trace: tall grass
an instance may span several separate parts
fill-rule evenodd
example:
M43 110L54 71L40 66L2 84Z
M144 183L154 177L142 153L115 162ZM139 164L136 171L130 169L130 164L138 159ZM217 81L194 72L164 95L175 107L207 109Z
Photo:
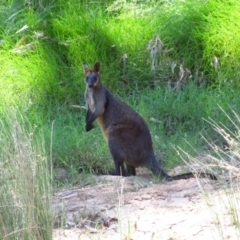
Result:
M34 130L30 131L25 117L15 110L6 109L5 114L1 114L0 126L0 164L1 168L0 180L1 184L0 189L0 239L42 239L52 239L52 227L50 207L51 182L50 175L50 171L51 165L47 160L45 153L42 138L35 142Z
M203 152L197 154L197 157L182 150L180 150L182 158L191 162L190 166L204 169L208 168L214 170L218 178L218 183L208 182L208 190L205 189L206 183L202 184L203 182L199 181L199 185L202 189L206 197L206 201L209 207L209 212L213 217L216 226L215 230L219 235L219 239L224 239L228 238L239 239L240 235L239 227L240 225L240 210L239 201L240 197L239 193L240 165L240 154L239 150L240 142L240 116L234 111L226 112L223 108L218 108L225 120L224 122L217 122L213 119L208 119L206 120L216 133L224 140L225 144L221 146L213 140L211 136L204 136L204 138L211 151L207 151L204 156ZM211 190L209 192L209 185Z

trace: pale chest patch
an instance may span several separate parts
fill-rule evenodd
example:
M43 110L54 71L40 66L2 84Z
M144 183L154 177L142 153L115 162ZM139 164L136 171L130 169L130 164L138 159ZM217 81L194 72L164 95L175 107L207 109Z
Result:
M95 104L93 96L93 93L92 92L88 92L87 95L87 104L88 104L91 111L93 112L95 109Z

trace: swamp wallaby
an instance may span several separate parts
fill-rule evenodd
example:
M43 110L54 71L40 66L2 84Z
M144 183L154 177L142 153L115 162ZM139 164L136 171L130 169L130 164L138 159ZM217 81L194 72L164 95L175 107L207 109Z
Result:
M99 72L100 70L100 62L96 62L92 69L83 63L86 86L85 99L87 105L86 122L86 131L90 131L94 127L93 123L96 119L108 144L109 150L113 158L115 166L115 170L114 175L121 175L125 176L136 175L135 168L143 165L149 167L155 175L158 175L167 180L171 180L184 179L194 177L192 172L171 177L161 168L154 154L153 149L151 136L148 127L142 117L130 107L117 98L113 96L105 86L101 84ZM217 179L214 175L206 173L198 173L202 177L208 177L211 179ZM127 166L125 171L124 162Z

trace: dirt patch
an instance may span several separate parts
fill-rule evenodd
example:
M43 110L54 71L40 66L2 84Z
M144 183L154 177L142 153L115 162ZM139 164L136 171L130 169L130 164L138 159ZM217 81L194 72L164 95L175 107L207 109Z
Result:
M224 193L225 189L223 185L220 181L211 181L203 179L199 180L195 179L182 180L153 184L150 175L142 175L135 177L129 177L125 178L110 176L93 176L86 187L80 180L78 187L68 190L62 190L55 193L52 200L52 207L55 217L55 227L53 240L98 239L141 239L145 240L152 239L170 240L197 239L236 239L236 227L231 219L231 215L225 201L220 201ZM234 198L239 199L237 194Z

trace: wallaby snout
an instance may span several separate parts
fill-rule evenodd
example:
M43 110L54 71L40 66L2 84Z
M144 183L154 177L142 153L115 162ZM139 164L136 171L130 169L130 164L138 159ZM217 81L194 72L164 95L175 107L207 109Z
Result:
M85 77L85 81L88 87L89 88L93 88L97 85L99 80L98 81L98 76L95 72L91 71L87 72L87 73Z
M94 83L87 83L88 88L93 88L94 87Z

